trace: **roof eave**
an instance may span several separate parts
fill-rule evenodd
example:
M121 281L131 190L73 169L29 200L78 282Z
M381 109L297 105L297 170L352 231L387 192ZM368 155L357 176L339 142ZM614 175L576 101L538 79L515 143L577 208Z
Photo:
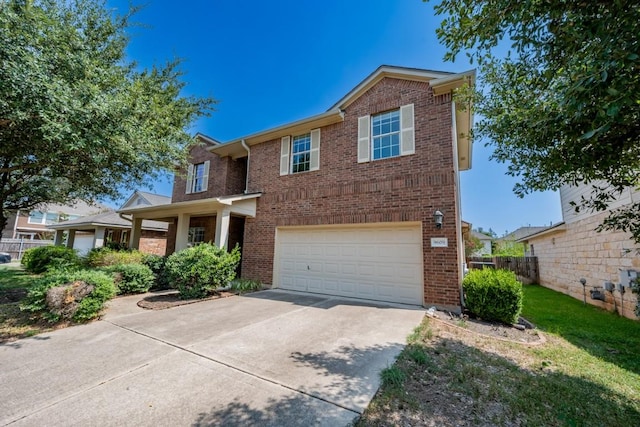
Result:
M385 77L408 80L430 82L434 80L441 80L451 75L451 73L417 69L413 68L399 67L383 65L377 69L330 108L330 110L337 109L344 110L359 97Z
M333 109L326 112L289 123L236 139L217 146L207 147L209 151L223 157L228 157L237 158L244 157L248 154L242 145L242 141L251 146L286 136L310 131L310 130L338 123L344 120L344 113L338 109Z

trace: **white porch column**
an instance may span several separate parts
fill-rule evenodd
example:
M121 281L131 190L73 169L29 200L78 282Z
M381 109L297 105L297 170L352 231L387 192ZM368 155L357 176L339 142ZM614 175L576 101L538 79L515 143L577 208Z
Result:
M73 248L74 246L76 231L75 229L72 229L68 230L68 236L66 244L67 249L68 248Z
M130 234L129 243L129 249L139 249L140 239L141 237L142 219L134 216L132 218L132 229Z
M58 229L55 230L54 245L59 246L61 246L63 243L64 234L64 230Z
M225 207L217 210L216 219L216 223L215 244L219 247L224 249L228 249L228 239L230 219L230 209Z
M94 232L93 247L94 248L104 247L104 241L106 228L104 227L96 227Z
M188 247L188 236L190 221L190 215L186 213L180 213L178 217L176 229L176 233L175 252L177 252Z

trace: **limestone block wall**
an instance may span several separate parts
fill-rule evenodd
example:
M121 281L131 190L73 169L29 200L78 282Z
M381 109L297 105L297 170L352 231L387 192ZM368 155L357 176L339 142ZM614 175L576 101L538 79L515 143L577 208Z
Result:
M633 294L628 287L623 300L617 289L612 293L605 292L605 302L591 299L589 292L595 286L602 287L604 281L619 283L619 270L626 269L640 270L640 259L636 246L628 233L618 232L596 232L595 228L601 223L607 213L601 213L578 221L565 224L564 229L528 240L530 252L533 245L534 255L538 257L541 285L569 295L578 299L583 300L583 287L579 281L580 277L587 279L586 294L587 303L612 311L616 310L620 314L633 319L637 319L634 312L638 294Z

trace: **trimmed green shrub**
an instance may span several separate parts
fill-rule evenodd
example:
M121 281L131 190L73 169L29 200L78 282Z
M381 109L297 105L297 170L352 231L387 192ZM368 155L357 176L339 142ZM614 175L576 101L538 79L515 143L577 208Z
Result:
M203 298L216 289L229 283L235 276L235 271L240 259L240 250L237 246L230 252L208 243L204 243L175 253L169 256L166 262L165 269L169 280L178 291L182 299Z
M120 264L112 266L104 267L103 270L112 274L119 295L126 294L145 293L151 288L154 282L154 275L150 268L142 264Z
M76 269L79 263L79 258L75 250L67 247L50 245L32 248L24 252L21 263L27 271L36 274L40 274L50 269Z
M500 321L509 324L516 323L522 310L523 298L522 284L517 279L515 273L507 270L497 270L485 268L471 270L465 277L463 281L463 287L466 308L472 313L483 319Z
M62 320L69 320L79 323L88 321L97 317L103 309L105 302L115 296L116 290L113 279L110 275L104 272L92 270L81 270L72 272L57 272L42 276L30 290L20 307L21 310L37 313L44 319L53 323Z
M169 281L165 270L165 266L167 257L157 255L153 254L145 254L143 258L143 264L150 268L153 273L155 279L154 283L151 288L151 290L160 290L171 289L171 285Z
M90 250L86 257L86 262L89 267L102 267L121 264L132 264L134 263L141 264L143 260L144 254L137 250L116 250L106 247L99 248L95 248Z

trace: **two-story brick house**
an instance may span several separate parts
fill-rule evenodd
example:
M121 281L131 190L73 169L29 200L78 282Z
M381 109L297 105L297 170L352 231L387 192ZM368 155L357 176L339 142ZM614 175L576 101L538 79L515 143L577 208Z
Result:
M160 208L127 209L121 212L134 216L131 245L136 247L141 219L165 220L170 223L167 252L178 250L198 241L212 241L223 247L239 244L242 248L242 276L279 288L377 300L452 308L460 308L464 253L460 218L459 171L471 167L471 144L467 137L472 122L469 109L457 107L451 92L464 84L473 84L474 72L456 74L398 67L382 66L324 113L233 140L223 144L200 134L202 145L191 150L191 163L185 177L176 176L171 204Z

